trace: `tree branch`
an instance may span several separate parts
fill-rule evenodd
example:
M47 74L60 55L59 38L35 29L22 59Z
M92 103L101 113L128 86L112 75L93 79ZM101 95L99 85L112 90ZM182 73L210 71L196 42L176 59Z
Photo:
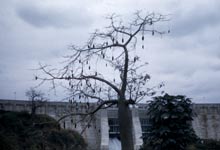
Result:
M58 119L58 123L59 122L65 118L71 116L79 116L77 115L84 116L91 115L95 113L99 110L102 109L103 106L107 104L113 104L114 105L118 103L118 101L116 100L107 100L109 101L104 101L100 103L102 104L99 104L97 108L90 112L86 113L75 113L75 112L67 114Z

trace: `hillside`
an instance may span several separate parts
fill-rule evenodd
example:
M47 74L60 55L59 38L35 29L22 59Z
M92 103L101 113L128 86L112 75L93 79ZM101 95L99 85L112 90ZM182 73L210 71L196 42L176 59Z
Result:
M48 116L44 115L36 115L33 117L26 112L14 112L0 111L0 146L1 150L86 150L86 144L84 140L81 135L74 131L67 130L61 129L58 123L52 118Z

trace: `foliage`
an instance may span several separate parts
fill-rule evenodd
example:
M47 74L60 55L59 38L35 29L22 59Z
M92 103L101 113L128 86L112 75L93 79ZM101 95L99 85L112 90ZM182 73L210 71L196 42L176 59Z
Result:
M53 130L49 135L47 138L48 142L53 144L51 145L56 148L70 150L84 150L86 145L81 136L77 133L75 131L67 130L57 131L59 130Z
M187 150L219 150L220 148L220 141L218 141L210 139L202 139L204 140L200 140L199 142L192 144L187 147Z
M0 144L1 150L55 150L53 149L60 150L86 150L86 143L80 135L74 131L65 130L61 129L57 121L50 117L45 115L37 115L33 118L31 115L26 112L11 112L1 111L0 114Z
M191 121L193 120L193 116L194 114L192 108L192 104L190 99L180 95L176 96L173 96L166 94L163 96L159 96L154 98L154 100L149 103L149 106L147 114L149 117L149 121L151 125L148 129L148 133L147 137L145 137L146 140L143 149L144 150L150 149L150 147L154 149L155 150L169 150L173 149L177 150L182 150L186 149L187 145L188 145L197 141L198 139L192 127Z

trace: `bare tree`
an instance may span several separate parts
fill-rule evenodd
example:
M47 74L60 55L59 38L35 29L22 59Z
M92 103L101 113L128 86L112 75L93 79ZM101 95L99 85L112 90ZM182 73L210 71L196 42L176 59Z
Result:
M31 114L33 117L36 113L37 109L43 106L47 100L47 98L46 98L44 93L40 91L35 90L37 89L31 88L27 90L26 93L25 93L28 98L31 102Z
M68 116L75 115L92 115L101 109L109 107L116 104L118 108L118 116L120 129L120 134L122 146L122 150L134 150L134 145L132 133L132 116L129 106L137 103L145 97L154 95L157 87L161 87L163 85L161 84L155 87L149 88L146 84L150 78L150 75L146 73L145 67L147 63L141 61L140 56L136 55L137 40L140 40L142 44L141 49L144 49L144 45L145 35L149 34L153 36L157 34L161 35L167 32L155 30L154 28L156 23L166 21L166 17L160 14L150 13L143 15L139 12L135 13L133 21L125 24L114 15L109 16L110 24L104 31L97 30L93 33L88 41L84 46L80 47L73 45L71 46L72 54L67 56L66 65L61 69L55 69L45 65L40 65L40 69L44 72L45 76L42 77L36 76L36 79L40 79L41 84L47 81L52 82L53 87L57 86L57 81L66 81L66 83L61 85L69 90L71 101L81 101L82 99L86 101L97 100L97 107L84 113L70 113L60 118L60 120Z

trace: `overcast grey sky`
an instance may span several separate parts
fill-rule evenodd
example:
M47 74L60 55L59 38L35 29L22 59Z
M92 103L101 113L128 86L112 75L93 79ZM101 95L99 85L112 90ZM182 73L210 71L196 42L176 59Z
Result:
M160 38L154 37L147 38L145 45L146 51L144 56L149 63L149 73L152 77L151 81L153 85L161 82L165 83L165 91L171 94L183 94L193 98L193 102L220 102L220 18L220 0L214 0L137 0L54 0L6 0L0 2L0 86L0 99L14 99L16 94L16 99L26 99L25 92L28 88L37 84L34 80L34 75L39 73L33 68L37 68L39 62L56 65L60 59L68 50L68 46L72 44L80 45L88 39L89 33L93 32L95 28L102 28L106 23L105 16L114 13L121 15L125 19L129 19L129 16L137 10L167 14L171 14L171 19L166 26L171 29L171 33ZM65 95L58 91L55 97L52 92L48 96L53 100L59 100ZM47 85L39 88L47 93Z

